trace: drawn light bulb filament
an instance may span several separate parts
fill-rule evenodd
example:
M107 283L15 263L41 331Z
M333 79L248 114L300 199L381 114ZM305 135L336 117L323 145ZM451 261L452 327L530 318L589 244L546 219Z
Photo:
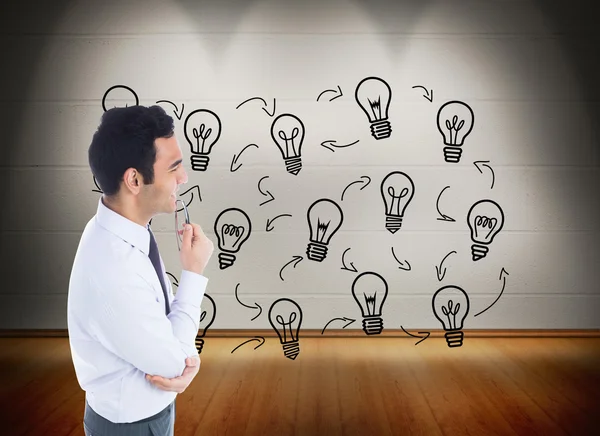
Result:
M483 237L488 239L495 228L498 222L497 218L490 218L483 216L477 216L475 220L475 225L474 229L475 237L480 237L479 231L482 230L489 229L489 232Z
M283 342L294 341L296 340L293 333L292 327L292 323L296 320L297 314L293 312L289 314L289 319L286 323L281 315L277 315L276 318L277 322L282 325L283 329L283 339L282 337ZM287 332L289 329L289 339Z
M292 131L289 137L287 137L285 131L281 130L278 132L278 136L285 141L286 155L291 157L297 155L294 145L294 140L299 134L299 130L296 126ZM291 148L291 154L290 151L290 146Z
M460 303L457 303L454 307L454 311L453 308L453 301L449 299L448 306L449 307L443 306L441 306L442 313L448 318L450 329L456 329L456 316L460 308ZM452 318L449 316L452 315Z
M235 248L238 243L241 239L244 234L245 230L242 226L236 226L232 224L224 224L221 228L221 236L224 242L223 245L228 246Z
M388 189L388 193L392 199L391 202L390 209L394 215L401 216L401 202L400 204L401 199L409 195L409 188L404 188L401 190L399 195L395 195L396 191L392 185Z
M204 147L206 140L212 132L212 128L206 129L205 123L202 123L199 128L193 128L193 135L196 139L197 147L197 152L202 153L206 153ZM202 143L200 145L200 139L202 139Z

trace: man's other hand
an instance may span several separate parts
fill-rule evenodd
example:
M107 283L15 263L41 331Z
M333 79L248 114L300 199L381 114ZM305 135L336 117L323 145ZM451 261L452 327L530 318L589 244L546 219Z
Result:
M146 375L146 379L152 383L153 385L162 390L180 393L184 392L199 371L200 363L200 356L194 356L186 358L186 367L181 376L170 379L159 376Z

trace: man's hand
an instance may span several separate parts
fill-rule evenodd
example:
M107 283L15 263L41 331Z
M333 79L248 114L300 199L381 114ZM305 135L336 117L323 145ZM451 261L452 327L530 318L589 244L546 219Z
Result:
M186 358L186 367L181 376L170 379L157 376L146 375L146 379L158 388L162 390L180 393L184 392L199 371L200 363L200 356L194 356Z

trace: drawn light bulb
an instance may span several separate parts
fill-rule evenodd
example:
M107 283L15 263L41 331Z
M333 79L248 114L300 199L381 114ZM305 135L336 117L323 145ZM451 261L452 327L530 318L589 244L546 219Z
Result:
M476 261L486 256L489 250L488 246L492 242L494 238L502 228L504 223L504 213L500 206L492 200L487 199L478 201L470 208L467 218L468 225L471 231L471 240L473 241L472 250L472 260Z
M383 322L381 317L383 304L388 294L388 285L384 278L380 275L374 272L364 272L356 277L352 285L352 294L359 306L361 310L363 318L363 330L367 335L380 334L383 328Z
M273 122L271 128L271 136L274 141L280 150L286 165L286 169L288 173L295 175L299 173L302 167L301 154L301 149L305 134L305 129L304 125L300 119L294 115L285 113L278 116Z
M278 335L280 340L285 357L294 360L299 353L299 331L302 320L302 311L299 305L291 299L285 298L280 298L273 303L269 311L268 317L270 323Z
M446 162L451 163L458 163L460 160L464 140L472 130L474 122L474 114L470 106L463 102L459 101L450 101L441 106L437 115L437 125L439 130L443 136L446 147L444 147L444 157Z
M191 160L192 169L196 171L206 171L209 161L209 155L214 145L219 139L221 132L221 122L218 116L212 111L205 109L199 109L190 113L186 118L184 125L184 131L185 137L189 144L192 155Z
M218 246L221 251L219 254L219 263L220 269L224 269L232 265L237 257L233 254L238 252L241 246L248 238L251 232L251 223L247 214L242 210L235 208L229 208L220 213L215 222L214 229L218 239Z
M204 294L201 306L201 314L199 324L199 332L195 339L195 346L199 354L201 354L204 343L204 338L208 329L213 323L216 316L216 305L213 299L208 294Z
M327 254L328 245L332 237L340 227L343 221L343 213L338 204L331 200L327 199L321 199L314 202L308 209L307 216L310 232L309 242L306 252L309 259L320 262L324 260Z
M391 98L391 89L388 83L382 79L377 77L367 77L358 84L355 93L355 99L367 116L371 125L371 133L374 138L378 140L390 137L391 133L391 125L388 119L388 111Z
M452 285L441 287L434 295L432 301L433 312L437 319L442 323L443 327L446 332L445 336L448 347L458 347L462 346L464 335L462 331L464 320L468 313L470 304L468 296L462 288Z
M411 178L407 174L397 171L388 174L383 180L381 186L381 192L385 206L386 223L385 228L392 233L394 233L401 228L402 223L405 211L408 205L411 201L414 195L414 184Z

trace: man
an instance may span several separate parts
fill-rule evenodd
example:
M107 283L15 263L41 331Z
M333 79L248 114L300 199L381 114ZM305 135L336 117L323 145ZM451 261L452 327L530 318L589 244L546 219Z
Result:
M175 298L149 223L156 214L175 214L178 185L188 182L186 172L182 165L182 154L174 132L173 119L160 107L131 106L106 110L89 148L88 155L90 167L103 193L99 200L96 214L85 226L74 261L70 278L67 310L70 348L78 382L85 392L84 428L86 436L152 435L174 435L175 395L184 391L198 372L200 361L194 341L199 329L200 307L208 280L202 273L213 252L213 244L204 234L198 224L192 224L179 231L183 241L180 253L182 272Z

